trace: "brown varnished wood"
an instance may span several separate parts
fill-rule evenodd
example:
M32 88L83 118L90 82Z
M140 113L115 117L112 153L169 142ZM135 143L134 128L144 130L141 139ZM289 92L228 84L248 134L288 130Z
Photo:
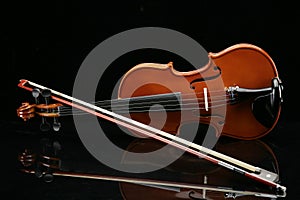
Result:
M143 63L134 67L124 75L119 88L119 98L126 98L175 92L180 92L182 95L182 102L186 102L185 94L194 94L188 98L194 97L202 100L194 101L203 107L203 88L208 88L208 98L215 99L213 91L219 91L221 95L226 95L225 88L232 86L238 86L242 88L247 88L254 89L271 87L273 78L278 77L278 73L275 65L272 59L265 51L258 47L250 44L237 44L226 49L218 53L208 53L209 60L208 64L198 69L187 72L180 72L173 68L173 63L164 64L150 63ZM246 140L251 139L256 139L262 137L271 131L275 126L279 118L280 110L272 127L266 127L256 120L251 109L253 98L233 105L229 104L214 109L200 110L200 113L195 113L195 111L187 110L167 112L165 118L161 117L163 113L151 113L151 117L146 113L130 113L130 117L135 120L145 123L170 133L178 134L182 125L194 122L198 122L211 125L216 129L217 136L222 135ZM194 81L204 79L208 81ZM160 123L165 120L164 125Z
M214 53L209 54L216 64L222 68L222 78L225 86L234 85L238 85L239 87L250 88L262 88L271 87L271 78L278 77L278 73L275 64L269 55L262 49L253 45L247 44L240 44L229 48L219 53L213 54ZM252 100L250 100L233 105L227 106L227 110L226 121L222 133L224 135L245 139L250 139L259 138L270 132L276 124L280 116L280 112L278 112L276 121L271 128L265 127L258 122L252 114L251 107Z
M51 118L60 116L58 112L48 112L45 110L51 109L49 110L56 109L61 106L63 105L59 103L47 104L29 104L28 102L24 102L17 110L17 115L23 119L25 121L29 120L29 119L34 117L35 115L36 114L42 117L49 117ZM39 111L37 113L36 109L36 107Z

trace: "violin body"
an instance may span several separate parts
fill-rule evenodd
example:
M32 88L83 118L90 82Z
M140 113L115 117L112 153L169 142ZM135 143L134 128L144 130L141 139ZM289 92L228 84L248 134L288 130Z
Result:
M262 137L271 131L278 121L280 114L280 102L268 104L273 98L281 98L281 87L276 92L272 87L272 80L277 78L277 85L279 82L278 73L275 65L270 56L262 49L253 45L247 44L237 44L226 49L218 53L208 53L209 61L206 65L192 71L186 72L181 72L174 69L172 62L167 64L145 63L140 64L134 67L125 74L119 86L119 99L147 96L158 97L163 96L162 94L178 93L181 108L185 108L185 105L197 105L197 107L187 107L190 109L164 109L160 112L150 112L151 110L143 112L130 112L130 117L133 119L160 129L169 133L178 134L182 125L194 122L198 122L201 124L208 124L215 128L217 137L221 135L245 140L256 139ZM233 92L228 88L243 88L242 92ZM275 97L271 93L280 93ZM272 112L269 112L269 107L271 107Z

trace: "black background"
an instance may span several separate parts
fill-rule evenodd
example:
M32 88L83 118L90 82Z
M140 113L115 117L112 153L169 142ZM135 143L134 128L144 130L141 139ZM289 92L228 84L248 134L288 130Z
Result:
M16 115L16 109L25 98L25 92L17 88L18 80L24 78L71 95L73 83L78 69L85 58L92 49L107 38L122 31L134 28L151 26L168 28L179 31L189 36L198 42L209 52L218 52L232 45L239 43L250 43L261 47L271 56L275 63L284 87L284 99L282 113L277 126L268 139L274 144L280 167L282 168L282 184L288 187L288 194L287 199L294 199L298 185L299 187L297 161L299 156L298 149L300 138L298 128L300 120L298 101L298 76L299 68L298 56L299 32L298 28L300 20L296 4L279 1L192 1L177 1L145 0L113 1L58 1L18 2L14 1L4 4L0 7L1 19L0 39L1 43L1 91L0 96L3 110L1 116L3 135L2 150L9 162L2 161L2 165L11 171L15 170L13 159L14 154L10 157L9 151L17 151L19 143L24 145L23 141L17 141L12 134L19 132L14 130L30 128L18 123L21 128L14 124L20 122ZM119 69L109 71L111 77L119 77L130 68L141 62L154 62L165 63L170 59L163 57L154 57L141 54L135 59L125 59ZM4 180L11 181L3 190L9 195L16 195L21 186L18 182L18 177L9 177ZM29 183L23 182L33 187L33 199L35 195L41 199L50 199L55 197L46 195L39 190L37 180L31 178ZM89 199L102 198L110 199L109 191L105 190L103 197L90 195ZM180 71L185 69L175 63L175 67ZM72 199L72 195L65 195L64 199ZM106 183L106 186L116 187L111 183ZM74 198L84 199L83 195ZM73 189L77 187L83 187L73 185Z

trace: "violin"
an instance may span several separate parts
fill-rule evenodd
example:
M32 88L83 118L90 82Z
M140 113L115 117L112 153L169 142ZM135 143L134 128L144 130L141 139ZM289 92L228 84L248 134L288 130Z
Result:
M89 103L27 80L21 80L18 86L31 92L35 99L35 105L24 104L17 110L17 114L25 120L30 119L34 113L42 117L41 130L50 129L46 119L48 117L54 118L53 129L59 131L60 123L56 120L62 113L60 104L49 104L49 98L64 105L73 107L127 128L135 133L161 141L211 162L215 164L240 173L249 178L284 191L287 189L277 183L278 175L270 171L249 164L179 137L178 132L183 123L196 121L205 124L209 124L215 128L217 138L222 135L243 140L251 140L262 137L273 129L279 118L282 99L282 85L273 61L268 54L258 47L248 44L239 44L228 48L219 53L208 53L209 60L208 64L194 71L186 72L179 72L174 69L172 63L166 64L144 63L134 67L124 75L119 88L119 99L108 101L101 102L99 106ZM149 125L149 108L158 104L164 105L164 109L154 110L155 119L160 119L161 112L166 111L167 115L164 125L158 128L155 121ZM107 102L111 105L115 104L124 111L123 105L129 105L129 112L130 118L125 114L119 113L114 109L109 110L105 108ZM45 99L45 103L38 107L40 95ZM161 119L156 122L161 123Z
M280 114L280 104L282 100L282 84L279 78L275 64L269 55L265 51L258 47L250 44L237 44L226 49L218 53L208 53L209 60L207 65L193 71L183 72L176 71L173 67L173 63L164 64L146 63L140 64L134 67L126 73L121 81L119 88L119 95L120 101L125 98L131 98L132 103L136 101L143 102L140 104L143 111L145 107L152 106L147 102L168 102L166 103L161 103L167 111L167 118L162 130L171 133L178 134L180 128L182 124L194 122L198 122L212 125L216 130L218 135L222 135L240 139L254 139L261 138L272 130L277 122ZM138 108L133 107L136 112L130 112L131 118L146 124L151 123L155 127L160 122L159 117L155 117L150 119L147 112L138 112ZM226 107L226 114L221 111ZM159 116L161 113L155 114Z
M143 178L139 177L134 178L126 176L113 176L105 175L98 165L87 159L77 159L79 152L78 148L70 147L66 148L63 143L48 140L47 143L43 142L45 146L39 151L34 152L30 149L25 149L25 151L20 153L18 159L22 166L21 171L25 173L33 174L47 182L52 182L56 176L86 179L93 179L103 181L114 181L119 182L120 192L124 200L131 200L143 198L148 199L174 199L178 200L183 199L248 199L273 199L286 196L285 194L277 193L270 188L263 185L259 185L220 167L217 167L187 154L182 155L177 161L160 170L159 176L162 180L157 180L147 173ZM224 153L226 152L237 157L243 156L243 153L247 154L247 158L254 163L263 162L265 167L279 174L278 167L278 163L275 155L269 146L263 142L258 140L246 141L233 141L221 141L216 146L217 150ZM126 160L126 152L129 151L142 153L152 151L163 146L159 141L150 139L138 139L131 142L126 149L123 160ZM166 152L167 156L174 156L172 149ZM171 181L164 177L164 173L171 177ZM232 147L240 150L238 151L232 151ZM61 153L62 145L65 150ZM83 161L85 165L78 163ZM72 156L74 149L76 153Z
M209 62L200 68L192 71L180 72L175 70L172 62L167 64L149 63L143 63L134 67L124 75L119 86L118 98L108 101L99 102L99 107L111 106L115 113L120 113L134 120L151 126L173 134L179 134L182 125L194 122L211 125L215 129L217 138L221 135L246 140L262 138L274 128L280 116L283 86L278 74L275 64L269 55L262 49L254 45L241 43L230 47L218 53L208 53ZM35 113L43 117L51 117L56 118L64 115L62 104L40 105L33 105L24 104L17 110L18 116L26 120L34 116L34 107L39 111ZM162 112L166 112L166 120L161 119ZM43 96L49 99L49 92L44 92ZM33 96L37 99L38 92L33 90ZM18 85L24 88L25 79ZM59 129L59 124L55 122L55 128ZM154 107L158 104L164 108ZM161 120L166 121L162 126ZM136 131L129 130L138 135ZM61 111L56 110L61 107Z

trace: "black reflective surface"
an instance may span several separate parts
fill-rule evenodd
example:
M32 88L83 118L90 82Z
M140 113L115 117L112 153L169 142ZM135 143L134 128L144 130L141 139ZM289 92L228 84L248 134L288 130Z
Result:
M119 173L94 160L82 145L79 139L71 116L59 119L62 125L60 132L43 133L39 130L40 120L36 118L26 122L16 116L16 110L23 101L34 101L30 93L17 87L18 81L23 78L33 81L68 94L72 94L72 89L77 71L87 55L93 48L104 40L113 35L131 28L147 26L157 26L173 29L188 35L200 43L207 51L218 52L232 45L242 42L251 43L260 47L270 54L276 65L284 87L282 111L278 124L267 136L261 139L265 143L271 148L277 161L280 178L280 184L287 187L287 195L284 199L299 199L298 185L300 185L299 166L299 147L300 143L299 128L300 122L298 100L298 71L297 63L299 36L297 26L300 20L296 5L288 4L283 2L265 1L217 2L213 1L164 1L146 0L144 1L78 1L70 3L66 1L38 2L16 2L12 1L1 7L1 78L1 119L0 123L1 141L1 161L2 183L0 189L1 194L6 195L10 198L29 199L122 199L119 183L111 181L104 181L63 177L55 177L52 183L47 183L34 175L24 173L19 171L22 166L18 160L18 156L26 147L40 152L42 143L53 140L61 142L62 151L61 156L71 164L64 169L84 169L114 175ZM186 62L170 53L147 55L147 50L130 53L111 65L100 80L97 98L102 99L110 99L114 83L132 67L139 63L148 62L166 63L172 60L177 71L188 71L192 69ZM118 131L113 126L107 125L107 129L112 133L111 139L117 140L119 145L125 148L130 144L131 138L120 136ZM152 174L156 178L174 179L174 171L165 171ZM267 168L274 169L274 164L270 166L268 161L263 161ZM194 171L193 167L187 170ZM187 176L192 179L196 176ZM234 185L238 182L230 182Z
M216 198L232 193L237 194L241 191L250 191L259 194L277 194L279 200L282 195L264 184L249 179L244 176L186 153L173 163L154 172L133 174L119 171L111 168L96 160L84 147L75 132L70 132L71 128L57 132L52 131L42 132L37 128L32 128L33 122L28 124L18 121L8 123L2 121L1 124L4 131L3 138L6 142L2 146L5 151L2 156L3 162L2 169L4 173L3 177L6 183L3 191L21 198L40 198L47 199L58 198L71 199L76 198L122 199L122 194L132 196L134 189L122 184L120 189L118 181L96 180L92 177L70 177L56 176L54 172L70 172L88 176L98 175L110 177L122 177L126 183L127 178L147 179L158 181L166 181L184 184L195 184L199 186L225 188L229 189L229 192L215 192L211 194L207 188L207 197ZM267 170L279 174L279 183L283 186L287 186L289 195L288 176L282 166L287 160L281 157L288 149L270 142L274 138L270 136L267 141L263 140L244 141L226 138L220 139L214 150ZM111 132L113 138L117 137L126 148L124 150L140 153L153 151L165 145L155 140L143 139L133 139ZM143 166L147 160L126 160L126 151L121 162L128 166L133 165ZM137 188L136 199L148 192L153 195L154 189L148 186L144 193L139 193L139 184ZM165 155L160 155L162 160L166 156L176 156L175 149L170 148ZM168 190L163 192L159 190L161 196L169 197ZM204 184L204 178L209 183ZM161 164L159 163L147 163L145 164ZM43 171L47 175L42 175ZM33 174L28 172L32 170Z

